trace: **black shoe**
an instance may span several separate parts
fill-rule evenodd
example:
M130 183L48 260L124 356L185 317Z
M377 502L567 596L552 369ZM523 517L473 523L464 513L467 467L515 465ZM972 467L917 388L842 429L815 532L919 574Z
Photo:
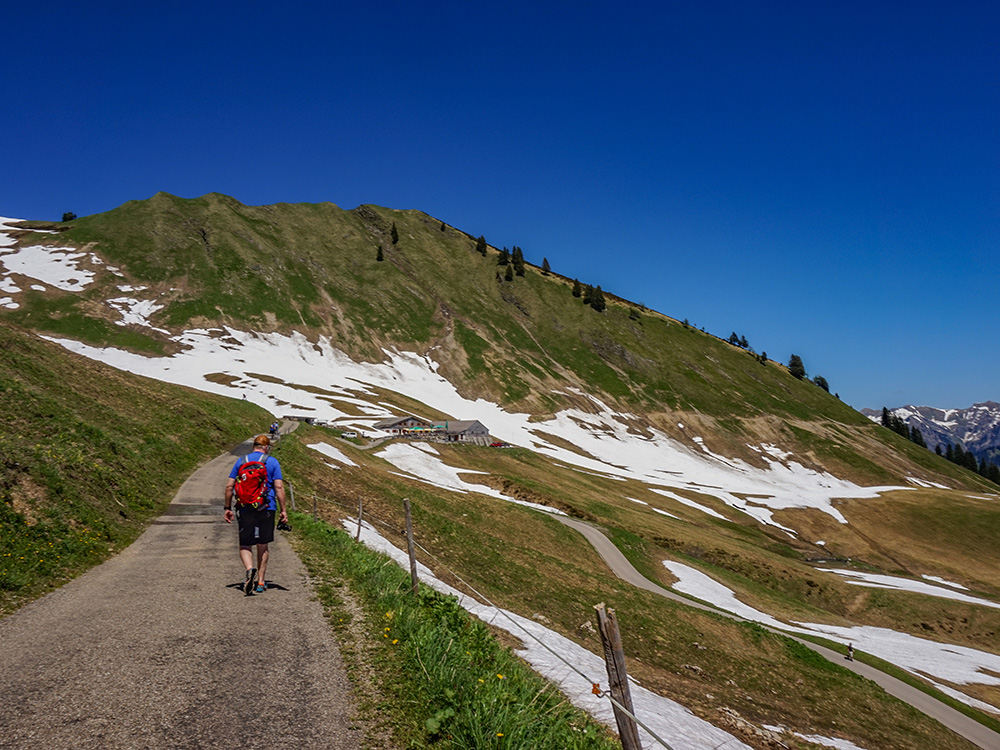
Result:
M250 596L253 595L257 579L257 568L252 568L246 571L246 575L243 588L246 596Z

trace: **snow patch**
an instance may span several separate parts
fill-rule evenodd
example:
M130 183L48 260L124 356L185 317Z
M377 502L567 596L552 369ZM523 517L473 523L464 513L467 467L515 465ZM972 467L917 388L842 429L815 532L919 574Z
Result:
M340 450L326 443L316 443L306 446L328 457L345 465L349 466L358 467L357 463L350 459Z
M800 623L786 624L739 601L730 589L701 572L682 563L667 560L662 563L678 580L672 588L747 620L790 633L820 635L844 645L853 644L856 649L865 651L931 681L937 689L971 706L1000 715L1000 708L975 699L936 680L962 685L967 684L1000 685L1000 656L957 645L936 642L883 628L864 626L846 627L822 624Z
M470 483L460 478L458 474L472 474L489 475L485 472L455 467L446 464L439 458L436 450L427 443L393 443L376 455L392 464L412 478L449 491L461 493L474 492L549 513L565 515L563 511L543 505L520 500L503 494L496 490L484 485Z
M6 269L6 273L16 273L45 283L60 290L74 292L83 291L93 280L95 273L80 267L78 261L87 255L67 248L33 245L0 254L0 262Z
M849 584L866 587L889 589L921 594L958 601L965 603L1000 609L1000 603L963 594L954 590L906 578L841 569L818 569L844 577Z

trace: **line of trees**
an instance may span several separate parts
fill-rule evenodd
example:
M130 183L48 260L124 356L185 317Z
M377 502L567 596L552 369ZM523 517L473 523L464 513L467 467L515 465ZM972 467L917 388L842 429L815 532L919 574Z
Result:
M802 380L808 380L806 370L800 355L792 354L788 364L788 369L791 375L796 378ZM812 378L811 382L829 393L830 389L828 381L822 375L817 375ZM839 394L835 395L839 398Z
M927 445L921 431L915 426L910 426L902 418L883 407L882 411L881 420L882 426L887 428L920 446L926 448Z
M939 443L935 450L937 454L956 464L964 467L995 483L1000 485L1000 467L984 458L981 462L971 451L966 451L960 442L955 445L948 444L944 449Z
M949 444L943 447L940 443L936 445L935 450L936 454L951 462L964 467L995 483L1000 485L1000 466L985 459L981 461L970 451L966 451L960 442L955 445ZM908 439L912 442L924 448L928 447L921 431L914 425L908 425L902 418L883 407L881 418L881 425Z
M572 295L577 298L582 298L582 302L586 305L590 305L593 309L599 312L603 312L606 308L606 302L600 284L596 288L588 284L583 286L577 279L574 279L572 290Z

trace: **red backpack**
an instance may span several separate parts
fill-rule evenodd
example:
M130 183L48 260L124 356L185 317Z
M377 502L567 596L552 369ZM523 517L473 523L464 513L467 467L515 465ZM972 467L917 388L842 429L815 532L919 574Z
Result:
M237 504L241 507L258 510L267 506L268 502L267 493L268 485L266 465L267 457L265 453L259 460L249 461L249 456L244 456L235 480L234 495Z

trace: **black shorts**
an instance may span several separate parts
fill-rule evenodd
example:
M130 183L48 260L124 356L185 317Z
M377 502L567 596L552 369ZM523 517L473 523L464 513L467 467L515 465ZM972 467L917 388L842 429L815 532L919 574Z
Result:
M274 540L275 519L275 510L255 510L248 508L241 508L238 512L239 542L241 547L250 547L257 544L269 544Z

